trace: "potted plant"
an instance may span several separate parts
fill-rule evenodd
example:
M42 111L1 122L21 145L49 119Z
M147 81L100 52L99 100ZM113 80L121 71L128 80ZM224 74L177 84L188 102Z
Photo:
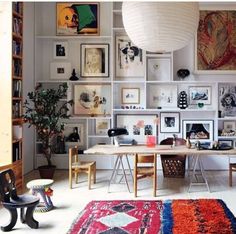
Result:
M34 126L36 130L38 138L42 143L42 151L47 161L47 165L39 167L39 171L41 178L52 178L56 167L52 163L51 158L53 151L54 146L53 142L56 136L63 134L64 126L63 119L69 118L68 111L68 105L73 106L73 100L68 101L64 102L60 102L61 99L65 98L67 91L68 87L66 83L60 84L57 90L53 89L43 89L41 84L38 85L33 92L28 92L27 96L29 100L26 99L23 106L25 110L23 117L25 121L29 123L29 127Z

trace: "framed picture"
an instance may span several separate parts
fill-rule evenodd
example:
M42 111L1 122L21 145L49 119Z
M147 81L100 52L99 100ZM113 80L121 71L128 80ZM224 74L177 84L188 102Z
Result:
M214 139L214 121L212 120L183 120L182 126L183 128L182 135L183 133L183 138L185 139L189 138L191 142L192 141L198 141L202 142L213 141Z
M122 104L140 104L140 89L138 88L122 88L122 95L121 93L122 100Z
M66 123L64 132L65 140L66 144L69 145L75 145L84 146L85 128L84 124L80 123L75 123L77 124L67 124Z
M67 59L68 57L68 42L58 41L56 42L54 42L53 49L53 58L56 59Z
M143 77L144 75L144 66L143 55L143 51L132 43L128 36L117 36L116 39L116 76L119 77Z
M225 147L229 147L234 148L233 140L218 140L219 145L222 147L222 146Z
M155 109L157 108L170 107L172 108L177 107L177 86L175 85L153 85L153 84L149 86L149 90L147 98L149 104L149 108L153 108Z
M110 119L96 119L96 126L95 131L96 135L107 135L107 132L110 127Z
M101 85L97 84L80 84L78 85L74 85L74 113L75 115L94 116L110 116L111 112L111 85L105 84Z
M236 32L235 21L235 11L231 10L201 10L200 13L199 25L197 35L196 42L195 63L196 71L200 73L219 73L223 74L232 73L236 73L236 66L234 52L234 36Z
M190 86L189 89L189 93L190 105L195 105L199 103L204 103L206 105L210 105L211 103L211 87L209 86L201 86L203 87L197 86Z
M229 132L236 131L236 122L234 121L224 121L223 124L224 131Z
M68 80L71 75L71 64L67 62L52 62L50 65L50 78L53 79L64 79Z
M219 87L219 111L221 111L221 117L228 116L236 116L236 86L233 84L220 84Z
M81 64L80 68L81 72L81 77L109 77L109 44L81 44L81 49L80 58Z
M129 134L121 137L125 138L123 139L128 139L132 140L132 139L136 140L138 144L145 144L147 136L151 135L153 136L157 136L157 126L156 124L157 120L157 116L155 115L129 115L117 114L116 117L116 127L126 128Z
M171 62L169 58L154 58L148 57L147 60L147 80L152 81L156 81L154 80L161 81L169 81L171 77Z
M56 3L56 31L57 35L99 35L100 26L99 23L99 3L81 2L59 2L61 3Z
M168 113L162 112L160 114L160 132L163 133L179 133L180 131L180 113L178 112L172 112Z

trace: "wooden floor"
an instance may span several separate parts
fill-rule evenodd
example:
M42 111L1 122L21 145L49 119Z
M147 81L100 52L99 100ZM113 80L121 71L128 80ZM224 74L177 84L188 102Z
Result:
M102 200L127 199L129 200L134 198L134 194L128 192L125 184L111 185L110 193L107 192L107 187L108 181L111 171L97 171L97 185L92 186L92 190L87 190L86 174L79 179L80 183L75 186L73 190L69 189L68 176L68 171L64 170L57 170L55 176L55 182L52 188L54 192L52 199L56 207L52 211L45 213L37 213L34 215L35 219L39 221L41 227L37 230L33 230L26 226L18 222L15 227L14 233L28 233L63 234L67 232L72 222L87 203L92 200ZM228 185L228 171L208 171L207 176L211 190L210 194L205 186L200 186L194 187L191 193L188 193L189 179L186 175L186 179L171 179L163 178L161 170L158 173L157 198L152 198L152 181L148 179L140 180L138 183L138 197L134 199L148 200L157 199L161 200L168 199L177 199L214 198L223 199L236 217L236 204L235 200L236 188L236 172L233 178L233 186L231 189ZM9 215L7 211L3 209L0 209L0 226L9 220ZM28 181L39 177L37 171L34 171L27 175L25 181ZM130 177L129 181L132 189L133 189Z

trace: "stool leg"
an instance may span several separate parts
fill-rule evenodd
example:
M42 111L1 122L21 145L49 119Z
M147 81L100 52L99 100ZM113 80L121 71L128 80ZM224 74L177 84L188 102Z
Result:
M22 223L25 223L25 213L24 210L25 212L24 208L20 208L20 218Z
M89 166L88 173L88 188L90 191L91 187L91 166Z
M18 217L16 208L11 209L11 208L4 206L10 213L11 217L10 223L6 226L1 226L1 230L4 232L9 231L13 230L12 229L15 225L17 221L17 217Z
M230 164L229 167L229 186L232 187L232 168Z
M33 206L27 208L26 215L25 223L30 227L33 229L37 229L39 225L39 224L33 217L33 213L35 209L37 204Z
M93 179L94 185L96 183L96 161L93 167Z

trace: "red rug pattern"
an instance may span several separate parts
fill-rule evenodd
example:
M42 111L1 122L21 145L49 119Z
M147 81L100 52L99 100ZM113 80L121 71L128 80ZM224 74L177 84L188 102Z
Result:
M67 234L156 234L160 233L167 234L194 234L199 233L230 234L236 233L236 219L222 200L214 199L198 199L194 200L187 200L145 201L135 200L117 201L91 201L80 214L73 224Z

